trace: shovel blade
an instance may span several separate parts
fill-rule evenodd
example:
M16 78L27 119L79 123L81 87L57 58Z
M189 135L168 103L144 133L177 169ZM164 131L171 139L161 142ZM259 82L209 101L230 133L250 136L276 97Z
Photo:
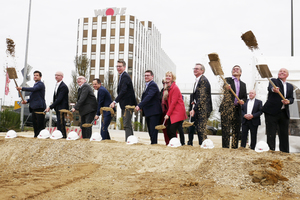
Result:
M7 72L9 76L9 79L17 79L18 78L17 75L15 68L7 68Z
M256 65L256 67L258 71L262 78L271 78L272 76L272 75L268 67L268 65L264 64L260 64L262 65Z
M221 65L219 61L210 61L209 64L211 66L212 72L213 70L214 75L224 75L224 73L222 69Z

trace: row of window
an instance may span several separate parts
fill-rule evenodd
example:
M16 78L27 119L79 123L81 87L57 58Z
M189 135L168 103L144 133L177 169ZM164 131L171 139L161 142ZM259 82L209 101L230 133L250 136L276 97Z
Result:
M125 21L126 17L130 17L129 18L130 21L134 21L135 19L135 17L130 15L129 16L123 15L120 16L120 21ZM107 16L102 16L102 22L106 22L107 20ZM98 17L93 17L93 23L96 23L98 21ZM111 21L116 21L116 16L111 16ZM84 23L88 23L89 19L90 18L84 18Z

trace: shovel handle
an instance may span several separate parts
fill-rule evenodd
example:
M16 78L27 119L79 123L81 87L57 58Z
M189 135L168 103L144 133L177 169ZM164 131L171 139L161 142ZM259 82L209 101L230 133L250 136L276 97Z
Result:
M269 81L274 88L278 88L277 87L269 77L268 79ZM285 98L279 90L279 93L278 93L281 97L284 101L285 99Z
M234 91L233 91L231 87L230 86L230 90L235 97L235 99L236 97L238 101L240 101L239 97L238 97ZM223 80L226 85L229 85L226 81L223 76L220 75L220 76Z
M25 101L22 95L20 90L18 90L19 94L22 99L22 101ZM15 83L16 87L18 87L18 85L15 79L13 79Z

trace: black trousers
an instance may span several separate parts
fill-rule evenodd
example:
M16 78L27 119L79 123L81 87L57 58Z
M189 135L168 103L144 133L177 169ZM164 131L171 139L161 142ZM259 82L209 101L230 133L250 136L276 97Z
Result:
M145 118L147 125L150 138L151 142L151 144L157 144L158 129L157 131L155 128L155 126L159 125L160 120L161 116L160 114L157 115L149 116Z
M60 113L59 111L56 111L57 121L57 129L60 130L63 136L63 138L66 138L66 133L65 124L65 120L64 113Z
M44 119L45 121L45 115L43 114L38 114L35 112L42 112L46 109L42 108L38 108L40 109L31 109L32 114L32 118L34 131L34 137L37 137L39 134L41 130L45 129L45 124Z
M251 138L251 142L250 147L253 151L254 150L257 142L257 132L258 126L254 126L251 121L252 120L245 120L247 121L243 124L242 125L242 134L241 143L241 147L244 147L245 149L248 135L248 131L250 130Z
M289 126L289 119L284 109L282 109L280 113L276 115L272 115L265 113L266 130L267 136L267 142L269 146L270 150L271 150L275 151L276 139L276 132L278 127L279 145L279 147L280 151L289 153L289 136L288 132Z
M231 115L221 115L221 119L222 135L222 147L225 148L229 148L230 140L230 131L232 128L232 143L231 148L235 148L234 149L238 148L238 144L240 132L241 124L241 107L239 106L235 106L233 112L234 112L233 115L232 120L230 116Z
M178 128L178 131L180 138L181 145L185 145L185 138L183 128L182 126L183 122L182 120Z
M178 128L182 122L183 121L181 121L171 124L170 118L166 121L168 121L168 126L166 127L167 129L167 134L170 140L175 137L176 139L176 132L178 129Z
M189 145L193 146L193 142L195 131L195 125L191 125L193 126L190 126L188 130L189 130L188 139L189 137L188 145ZM191 117L191 122L194 122L195 121L195 117Z
M90 138L92 134L92 127L82 127L83 124L87 123L91 123L93 120L95 116L96 112L96 111L89 113L85 115L82 115L81 118L81 126L80 126L82 130L82 138Z

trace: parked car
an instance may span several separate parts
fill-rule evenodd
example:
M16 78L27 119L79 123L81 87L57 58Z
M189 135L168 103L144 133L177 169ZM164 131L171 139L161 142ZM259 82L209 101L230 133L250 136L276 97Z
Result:
M29 108L30 107L26 106L24 108L24 117L23 119L24 125L29 126L33 126L32 118L32 114L29 112ZM45 119L44 121L45 127L49 127L50 114L48 113L45 114ZM52 114L52 127L56 126L57 122L57 118L56 115ZM21 112L21 108L13 110L15 112L20 114Z

